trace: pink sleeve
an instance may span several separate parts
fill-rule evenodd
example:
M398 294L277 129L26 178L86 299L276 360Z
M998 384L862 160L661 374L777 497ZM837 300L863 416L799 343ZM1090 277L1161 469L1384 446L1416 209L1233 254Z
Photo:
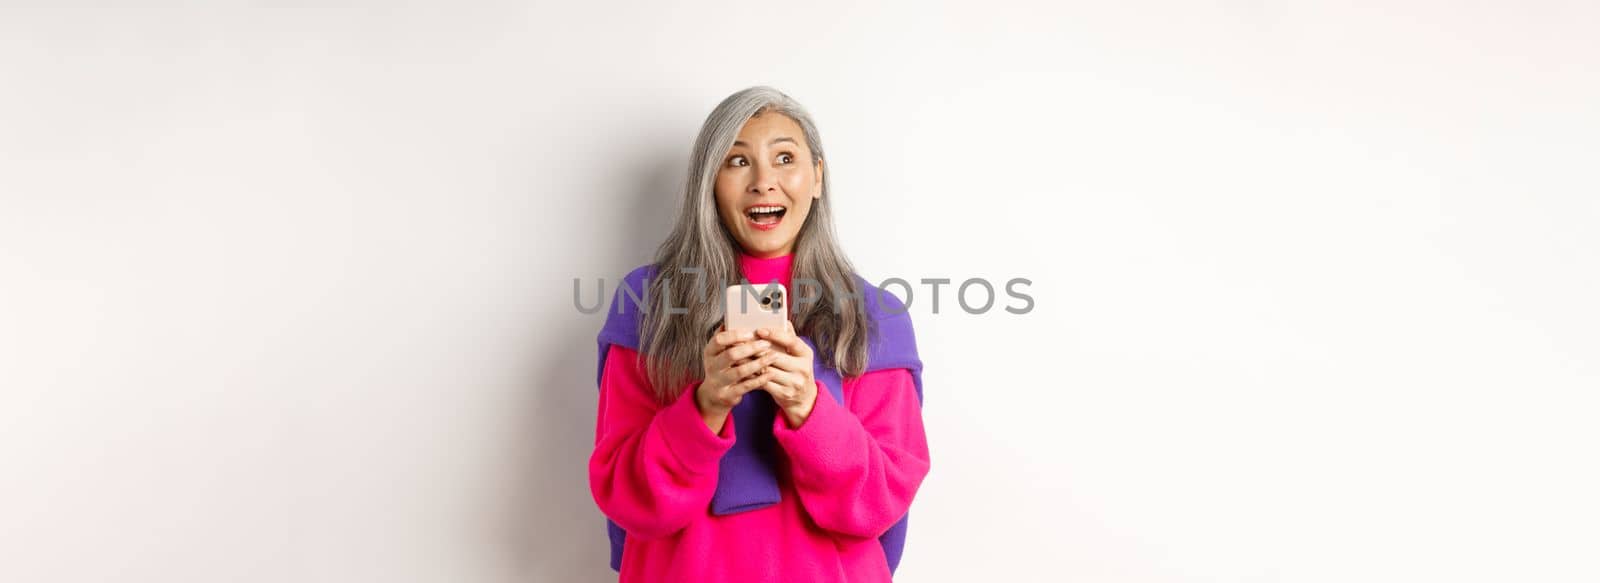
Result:
M843 536L874 538L880 536L906 514L916 492L931 466L918 397L909 371L902 368L865 373L853 385L846 383L845 394L848 406L839 403L820 383L813 411L798 429L790 429L786 418L779 413L773 427L777 439L790 457L793 480L803 507L819 526Z
M711 432L700 414L693 395L695 385L690 385L670 405L662 406L655 399L636 351L614 345L610 346L600 382L595 445L588 467L591 492L601 511L630 535L644 540L673 534L687 526L696 516L706 512L717 483L720 459L734 443L734 420L730 414L719 435Z

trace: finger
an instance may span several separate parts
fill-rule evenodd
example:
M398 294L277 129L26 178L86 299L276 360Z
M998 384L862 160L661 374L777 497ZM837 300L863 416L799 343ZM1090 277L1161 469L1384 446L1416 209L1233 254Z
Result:
M754 359L737 366L733 370L736 378L742 379L750 376L762 371L762 369L771 365L774 360L781 356L781 353L773 352L760 358Z
M718 343L717 350L706 362L706 366L709 370L718 371L730 368L738 363L737 359L730 358L732 348L724 347Z
M734 393L742 396L750 391L758 389L770 382L772 378L778 371L769 369L768 371L740 382L733 386Z
M703 354L704 358L708 360L725 350L726 346L721 340L723 336L727 332L718 330L707 342L704 348Z
M758 337L769 340L783 347L787 350L792 352L794 343L800 342L797 336L792 333L791 327L786 320L784 329L780 330L774 330L763 328L757 331Z
M776 378L781 381L783 385L793 390L798 391L802 388L802 384L805 378L800 374L794 372L784 371L780 369L774 369L780 371Z
M794 373L799 373L812 369L812 363L810 358L787 354L788 353L779 353L781 356L774 361L771 366L778 369Z
M771 348L771 342L764 340L755 340L757 341L744 342L734 345L726 350L728 360L733 363L737 363L753 356L758 356Z
M733 345L737 343L754 339L754 335L748 331L738 330L726 330L724 329L715 334L710 340L707 345L706 356L709 357L721 352Z
M721 353L714 362L713 370L724 369L729 369L729 374L734 374L736 368L761 358L770 353L779 352L771 347L769 342L768 347L753 350L749 347L741 348L742 345L736 345ZM748 349L749 353L742 353Z
M781 347L784 351L792 355L800 357L808 358L812 357L812 350L801 338L795 335L780 332L765 336L766 339Z
M730 346L741 342L755 339L755 335L751 332L746 330L723 330L713 337L716 342L725 346Z
M801 377L796 374L773 368L772 378L767 381L763 386L764 389L774 393L774 396L781 396L788 397L797 393L801 382Z

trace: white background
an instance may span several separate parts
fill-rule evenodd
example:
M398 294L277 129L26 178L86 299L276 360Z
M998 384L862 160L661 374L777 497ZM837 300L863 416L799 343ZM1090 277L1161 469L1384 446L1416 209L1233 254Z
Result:
M1312 582L1599 581L1600 239L1600 8L1590 2L1119 2L461 3L435 2L6 2L0 25L0 581L595 582L614 580L585 471L594 431L594 336L602 320L572 307L572 278L615 278L646 260L667 230L698 123L725 94L766 83L796 96L817 117L829 155L843 241L865 277L1033 279L1029 315L961 313L948 286L936 316L925 285L911 298L925 369L932 471L915 502L900 581Z

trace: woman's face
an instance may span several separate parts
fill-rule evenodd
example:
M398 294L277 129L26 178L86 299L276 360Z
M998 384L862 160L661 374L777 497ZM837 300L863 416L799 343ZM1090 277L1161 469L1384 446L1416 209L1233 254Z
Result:
M784 114L768 113L753 118L745 124L732 147L723 158L716 177L714 190L720 217L746 253L757 257L768 258L792 253L795 240L809 213L813 199L820 198L822 191L822 169L820 161L815 162L798 123Z

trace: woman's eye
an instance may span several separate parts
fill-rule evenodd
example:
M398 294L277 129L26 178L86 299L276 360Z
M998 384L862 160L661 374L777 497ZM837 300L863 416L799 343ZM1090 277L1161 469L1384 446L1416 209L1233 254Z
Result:
M785 153L778 156L779 163L785 164L789 163L793 160L793 156L787 153Z
M734 156L729 159L729 166L742 166L747 165L746 159L742 156Z

